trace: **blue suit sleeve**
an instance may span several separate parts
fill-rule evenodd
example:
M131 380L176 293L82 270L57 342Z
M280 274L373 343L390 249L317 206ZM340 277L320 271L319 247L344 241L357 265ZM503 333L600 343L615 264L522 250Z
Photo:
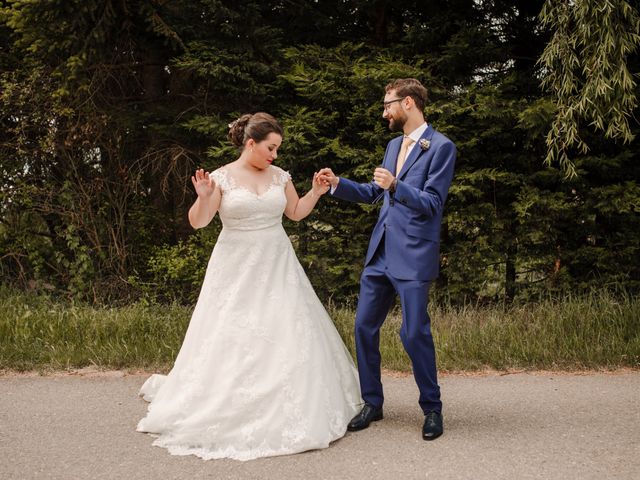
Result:
M373 182L367 183L358 183L340 176L340 178L338 185L333 193L333 196L345 200L358 203L373 203L379 199L384 192L385 191Z
M435 153L430 165L425 184L421 190L406 183L398 180L396 190L394 194L394 199L407 206L417 211L430 217L435 216L443 210L447 196L449 187L453 177L456 154L456 146L450 141L441 145Z

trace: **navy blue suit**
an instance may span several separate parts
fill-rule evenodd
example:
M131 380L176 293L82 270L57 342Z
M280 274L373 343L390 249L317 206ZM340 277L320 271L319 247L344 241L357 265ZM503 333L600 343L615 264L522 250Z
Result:
M456 151L454 143L429 125L421 138L430 142L429 149L423 149L419 143L414 145L397 177L397 187L393 195L373 182L362 184L341 177L333 195L341 199L354 202L373 203L383 199L383 204L370 241L361 280L355 327L356 347L361 390L364 401L376 407L382 407L383 395L380 372L379 332L397 293L401 302L403 319L400 335L404 346L412 362L414 376L420 392L419 403L424 412L431 411L441 412L440 392L437 380L435 352L427 308L430 283L439 275L439 242L442 214L454 170ZM390 141L387 147L382 166L393 173L402 141L401 136Z

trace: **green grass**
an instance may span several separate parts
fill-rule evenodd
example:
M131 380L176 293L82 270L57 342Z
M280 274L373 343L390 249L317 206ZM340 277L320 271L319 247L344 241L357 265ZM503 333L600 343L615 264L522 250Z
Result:
M549 300L520 306L448 307L433 308L431 312L432 325L437 351L439 370L528 369L549 369L556 370L634 368L640 367L640 301L627 296L617 297L602 293L576 298L567 297L562 300ZM393 317L381 340L382 355L388 357L388 368L404 370L409 368L407 361L403 361L398 354L402 347L397 333L401 319Z
M191 314L191 309L180 306L147 305L140 303L118 308L99 308L83 305L73 305L21 294L0 295L0 368L17 370L77 368L92 365L108 368L163 368L171 365L180 346Z
M445 371L497 369L610 369L623 367L640 368L640 301L632 297L601 293L577 298L567 297L561 300L550 300L519 306L469 306L461 307L443 306L431 308L432 325L436 343L439 369ZM191 314L191 308L177 305L149 305L142 302L119 308L100 308L52 300L46 297L24 294L0 289L0 368L20 371L77 368L93 365L101 368L166 370L170 368L179 349ZM384 324L381 334L381 350L384 369L410 371L410 364L397 333L401 323L399 316L392 313ZM353 308L330 306L328 310L350 351L354 353L353 330Z

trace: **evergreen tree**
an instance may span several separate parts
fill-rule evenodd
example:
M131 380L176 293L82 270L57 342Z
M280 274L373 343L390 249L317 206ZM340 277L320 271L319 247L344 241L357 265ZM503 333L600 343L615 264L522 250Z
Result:
M264 110L278 116L287 130L278 164L290 172L300 193L308 188L313 172L324 166L358 181L368 181L392 135L381 116L384 85L396 77L418 77L430 90L426 119L456 142L459 155L443 228L441 277L434 292L458 302L467 300L526 299L544 292L615 285L636 291L640 285L640 206L637 123L638 19L637 8L622 0L561 2L537 0L516 5L505 0L349 1L165 0L52 0L45 2L4 0L0 12L0 268L4 279L96 301L125 301L144 293L160 300L193 301L220 224L193 234L185 215L194 197L188 178L198 166L212 170L236 158L238 152L226 142L227 124L242 113ZM379 208L338 202L326 197L307 221L285 226L320 296L342 301L354 300L368 238Z

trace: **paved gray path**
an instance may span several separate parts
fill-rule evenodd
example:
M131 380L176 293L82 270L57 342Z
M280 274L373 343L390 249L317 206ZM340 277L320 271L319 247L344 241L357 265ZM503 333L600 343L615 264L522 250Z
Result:
M441 379L445 413L445 435L432 443L420 439L421 416L416 404L416 388L412 377L384 377L386 396L385 419L362 432L348 434L325 450L245 462L170 456L166 450L152 446L152 437L134 431L136 423L145 414L146 404L135 395L146 376L114 372L106 374L51 376L0 376L0 480L26 479L276 479L519 479L640 479L640 372L576 375L551 373L471 376L445 375Z

